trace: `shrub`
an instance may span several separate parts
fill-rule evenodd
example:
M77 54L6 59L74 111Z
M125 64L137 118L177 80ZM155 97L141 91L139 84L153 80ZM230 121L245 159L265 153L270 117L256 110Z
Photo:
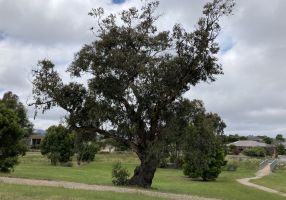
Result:
M226 171L236 171L238 167L238 161L234 160L229 160L226 165L225 165L223 169Z
M264 148L260 147L251 147L253 148L244 149L242 152L244 155L252 157L265 157L266 155L266 150Z
M277 154L280 155L284 155L286 153L285 148L283 144L279 144L276 146L277 152Z
M70 161L64 163L60 163L61 166L66 167L72 167L73 165L74 164Z
M206 162L203 160L199 158L195 159L186 158L185 160L185 164L183 166L183 170L184 174L192 178L197 178L201 177L204 181L211 180L215 180L221 172L222 167L227 163L224 159L224 151L220 149L217 149L216 153L213 155L208 157ZM202 166L204 167L197 167L198 163L202 163L203 162L207 164Z
M128 170L124 167L122 166L120 162L117 162L114 166L113 164L112 173L112 183L115 185L127 185L128 181L128 178L130 174L129 174Z
M159 165L158 167L161 168L167 168L168 167L168 163L166 158L164 158L160 160Z
M228 148L229 151L227 152L232 155L238 155L239 153L239 151L238 151L236 146L232 144L232 146L231 144Z
M51 161L51 165L56 165L58 162L63 163L68 162L70 161L73 154L74 138L72 134L70 133L68 129L61 125L57 126L52 126L48 128L47 133L41 144L41 151L42 155L47 155L47 156Z
M94 161L95 155L98 151L99 150L99 146L93 143L89 143L87 142L86 144L86 142L82 144L79 149L77 157L78 162L88 162L88 163L92 161Z

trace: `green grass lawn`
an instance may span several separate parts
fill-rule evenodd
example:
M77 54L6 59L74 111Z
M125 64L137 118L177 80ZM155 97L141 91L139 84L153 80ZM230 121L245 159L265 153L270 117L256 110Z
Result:
M264 199L275 200L281 200L286 198L274 194L270 194L256 189L241 185L235 179L246 177L253 177L258 163L245 162L247 163L242 163L236 172L223 172L217 180L218 181L211 182L193 181L188 178L184 177L181 170L169 169L158 169L155 176L154 181L152 186L154 190L170 192L217 198L227 200L260 200ZM96 160L93 162L87 165L69 167L51 166L48 160L40 155L29 154L22 158L21 162L9 176L53 180L61 180L79 182L91 184L96 184L111 185L111 171L113 163L120 161L128 168L131 173L138 163L138 161L135 155L128 153L130 154L102 154L96 155ZM0 174L3 176L7 176L7 174Z
M251 182L271 188L279 191L282 192L286 193L286 167L285 167L276 171L269 176L263 177L262 179L252 180Z
M155 197L150 197L139 194L132 194L120 193L91 191L81 190L74 190L61 188L47 187L30 186L20 185L16 185L6 184L0 183L0 200L17 200L15 199L24 200L81 200L115 200L113 199L120 200L153 200ZM160 197L155 199L161 199Z

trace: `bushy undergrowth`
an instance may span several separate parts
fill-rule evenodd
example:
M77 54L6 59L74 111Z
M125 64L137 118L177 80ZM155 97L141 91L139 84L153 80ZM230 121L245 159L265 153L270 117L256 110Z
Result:
M265 157L266 155L266 150L264 148L260 147L251 147L253 148L244 149L242 153L247 156L256 157Z
M78 162L85 162L90 163L88 162L94 161L95 157L95 155L98 151L99 150L99 146L93 143L83 143L79 149L79 151L77 155L77 158Z
M127 169L128 168L123 167L121 163L119 162L117 162L117 163L113 165L112 172L112 183L115 185L127 185L128 183L128 178L130 174L129 173Z
M236 160L230 159L232 160L228 160L227 163L223 168L224 171L236 171L239 165L239 162Z
M235 171L240 168L242 168L252 170L258 170L259 166L259 164L261 161L261 159L257 158L247 158L241 159L241 157L236 157L238 158L227 158L227 163L223 168L224 171Z

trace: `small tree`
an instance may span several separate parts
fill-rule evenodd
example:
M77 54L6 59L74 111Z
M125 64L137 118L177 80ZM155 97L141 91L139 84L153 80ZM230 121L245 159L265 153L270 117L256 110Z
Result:
M5 172L10 172L10 171L18 162L18 156L20 155L24 155L26 151L26 147L25 146L21 141L24 135L24 133L23 129L21 129L20 119L18 117L16 112L11 109L8 109L4 104L0 102L0 171Z
M201 177L204 181L216 179L220 173L222 168L226 163L224 160L224 152L222 144L222 136L225 125L218 115L210 113L206 114L202 113L196 117L192 124L188 127L187 132L187 137L185 142L184 157L184 174L192 178L197 178Z
M15 94L9 91L4 94L2 100L0 100L0 102L4 103L7 108L10 109L14 110L18 118L18 123L23 131L24 131L24 136L27 137L32 134L33 129L33 125L29 120L27 115L27 111L23 104L19 101L19 97Z
M85 143L81 144L78 150L77 155L77 160L79 164L82 162L86 162L88 163L95 160L95 155L98 151L99 150L99 146L94 143L90 142L83 142Z
M285 155L286 153L285 148L283 144L279 144L276 146L277 154L280 155Z
M263 136L263 141L267 144L272 144L273 140L273 139L267 136Z
M47 157L51 160L51 164L55 166L58 162L62 163L65 163L71 160L71 158L73 155L73 151L74 141L73 136L68 129L61 125L57 126L52 126L47 129L47 133L41 144L41 151L42 155L47 155Z
M284 142L286 140L284 139L282 134L277 134L276 139L277 141Z
M128 178L130 174L129 173L127 169L128 168L123 167L120 162L118 162L114 164L112 170L112 181L114 185L127 185L128 181Z
M94 160L95 156L95 155L98 151L100 147L100 145L98 141L97 142L98 139L96 134L92 134L82 131L77 131L79 132L74 132L74 152L78 155L76 156L77 160L77 164L80 165L82 161L83 162L87 162L88 163Z

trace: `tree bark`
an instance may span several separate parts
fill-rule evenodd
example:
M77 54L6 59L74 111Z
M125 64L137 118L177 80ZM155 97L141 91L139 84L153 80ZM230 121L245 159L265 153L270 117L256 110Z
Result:
M148 188L151 187L153 178L156 171L157 166L159 162L156 156L154 155L140 155L139 157L141 161L141 164L135 168L133 177L129 180L129 185L131 185Z

